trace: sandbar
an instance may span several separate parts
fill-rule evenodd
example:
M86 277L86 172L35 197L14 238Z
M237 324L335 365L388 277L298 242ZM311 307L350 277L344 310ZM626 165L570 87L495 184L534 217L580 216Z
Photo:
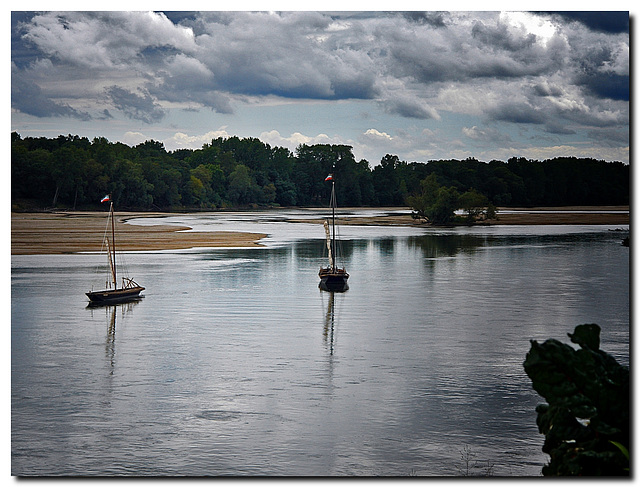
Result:
M546 207L524 208L498 208L497 219L476 222L475 225L626 225L630 224L629 206L575 206L571 207ZM429 227L429 223L412 218L408 208L402 213L397 212L398 208L387 208L377 209L384 213L389 213L369 217L353 216L347 214L351 211L357 211L359 208L345 208L341 210L348 215L337 213L336 223L340 225L383 225ZM323 220L299 219L290 222L309 223L317 222Z
M59 212L54 213L11 213L11 255L57 254L83 252L98 252L103 250L103 237L107 228L107 219L104 212ZM115 212L116 246L119 251L149 251L183 249L198 247L252 247L259 246L259 240L265 237L265 234L240 232L226 232L222 231L210 232L186 231L191 227L170 225L158 225L144 226L125 223L132 218L159 216L171 216L165 213L137 213Z

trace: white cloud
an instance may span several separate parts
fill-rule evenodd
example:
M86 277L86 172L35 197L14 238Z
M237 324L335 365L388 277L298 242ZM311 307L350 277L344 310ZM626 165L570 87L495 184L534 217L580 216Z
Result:
M172 136L164 140L164 145L167 150L186 149L200 149L205 144L211 143L212 140L219 138L227 138L231 136L224 127L217 130L208 132L201 135L191 136L182 132L177 132Z
M272 146L276 146L288 148L290 151L294 152L297 147L302 144L310 145L319 144L330 144L343 145L341 144L352 145L350 141L338 136L332 136L322 133L312 136L305 135L299 132L296 132L287 137L283 136L276 130L273 130L261 133L258 138L264 142Z
M484 136L484 132L480 130L477 126L472 126L474 127L463 127L462 130L463 134L468 137L472 139L477 140L483 137Z
M140 132L135 132L128 131L124 135L120 141L125 144L130 146L134 146L144 142L152 138L146 136Z
M298 132L292 134L288 137L284 137L276 130L273 130L261 133L258 138L262 141L272 146L286 147L293 152L298 145L305 144L311 144L313 139Z
M141 54L145 49L168 46L186 52L193 52L195 48L193 33L190 29L174 25L164 14L149 12L83 12L43 13L33 18L32 25L25 34L25 39L36 45L43 53L67 63L97 70L114 69L129 69L132 64L139 64L142 60Z
M501 12L500 17L500 21L507 23L516 28L521 29L526 33L534 34L542 44L546 46L547 42L557 33L557 27L549 19L527 12L516 12L510 11L508 12Z
M365 131L364 136L368 138L371 138L375 140L391 141L394 138L385 132L381 132L377 130L372 128Z

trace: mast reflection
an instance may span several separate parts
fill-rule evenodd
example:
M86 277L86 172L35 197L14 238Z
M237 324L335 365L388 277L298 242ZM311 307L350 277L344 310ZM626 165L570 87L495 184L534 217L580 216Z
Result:
M326 311L325 316L323 332L323 342L329 346L330 355L333 355L334 350L334 346L335 318L335 292L329 292L329 297Z
M87 305L87 309L91 309L92 317L95 310L104 310L107 324L107 331L105 343L105 351L110 369L110 375L113 375L115 364L115 355L116 351L115 347L116 327L116 319L118 307L121 311L121 317L124 318L125 314L131 312L134 306L140 302L140 298L129 302L117 304L97 306L91 304Z

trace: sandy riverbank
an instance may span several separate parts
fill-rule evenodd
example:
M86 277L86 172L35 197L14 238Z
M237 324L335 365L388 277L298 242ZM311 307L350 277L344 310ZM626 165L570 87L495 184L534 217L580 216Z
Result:
M104 212L63 212L59 213L11 213L11 255L48 254L100 251L102 247L102 238L105 232L107 220ZM136 213L116 212L116 243L118 249L127 251L184 249L196 247L251 247L259 245L258 241L267 235L254 233L232 232L185 232L189 227L163 225L143 226L124 223L130 218L168 216L163 213Z
M100 251L107 221L104 212L58 212L54 213L11 213L11 251L12 255L49 254ZM252 247L260 245L259 240L267 235L255 233L235 232L185 232L191 228L166 225L142 226L124 223L129 219L172 215L167 213L137 213L117 212L116 217L117 246L121 250L164 250L200 247ZM572 207L568 208L532 208L517 214L498 211L498 219L487 222L492 225L588 224L617 226L629 224L629 213L612 213L612 211L628 211L630 207ZM340 224L423 226L408 214L390 214L373 217L345 217L339 219ZM303 220L320 224L322 220Z

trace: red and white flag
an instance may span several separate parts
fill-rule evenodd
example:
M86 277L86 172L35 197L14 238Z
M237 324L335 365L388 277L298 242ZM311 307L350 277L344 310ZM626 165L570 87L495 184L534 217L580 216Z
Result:
M109 201L110 201L110 195L107 195L103 197L100 202L103 203Z
M325 181L328 181L333 180L333 174L329 174L325 179Z

